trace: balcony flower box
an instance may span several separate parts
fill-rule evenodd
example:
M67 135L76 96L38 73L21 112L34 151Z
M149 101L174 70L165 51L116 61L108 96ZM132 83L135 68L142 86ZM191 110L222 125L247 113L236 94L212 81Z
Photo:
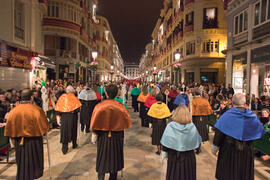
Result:
M99 63L96 61L92 61L90 64L90 68L94 70L96 70L98 67Z
M153 73L154 76L158 74L157 70L156 72L155 70Z
M109 74L110 73L112 76L114 74L114 70L110 70Z
M182 65L183 64L177 63L173 65L173 67L175 71L179 71Z

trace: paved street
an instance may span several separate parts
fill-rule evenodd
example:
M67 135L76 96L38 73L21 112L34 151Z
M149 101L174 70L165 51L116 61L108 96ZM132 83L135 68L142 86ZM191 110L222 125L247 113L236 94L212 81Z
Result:
M124 148L125 156L125 167L123 171L123 177L118 179L129 180L164 180L166 175L166 162L161 162L160 157L155 154L156 148L151 145L150 129L140 127L140 121L138 117L138 113L133 113L131 108L129 105L129 109L132 119L133 127L125 132L125 144ZM49 134L49 139L51 151L52 169L52 173L53 179L61 179L82 180L86 179L93 180L97 179L97 174L95 170L96 154L96 145L91 144L91 139L90 135L81 133L80 137L79 148L73 150L71 146L67 155L62 155L61 146L59 142L59 130L52 130ZM208 142L203 145L202 153L196 157L197 159L197 180L214 180L216 162L216 158L210 153L210 143ZM16 173L16 164L6 164L0 163L0 179L15 179ZM40 179L49 179L49 173L46 146L44 144L45 154L45 169L44 176ZM14 153L11 158L14 162ZM256 176L255 179L263 179Z

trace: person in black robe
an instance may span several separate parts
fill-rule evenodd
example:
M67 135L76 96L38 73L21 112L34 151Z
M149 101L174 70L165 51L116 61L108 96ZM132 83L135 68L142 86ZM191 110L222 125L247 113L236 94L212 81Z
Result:
M77 137L78 117L78 113L80 110L81 104L77 97L74 96L75 91L73 87L72 86L68 86L66 90L66 94L64 94L59 98L55 107L55 110L57 114L57 122L59 126L60 124L60 143L62 143L62 151L65 155L68 151L68 143L72 141L73 147L73 149L77 148Z
M263 127L256 114L255 114L250 110L245 108L245 96L240 93L233 95L233 101L234 107L229 110L222 115L215 125L216 130L213 142L212 153L216 154L219 149L216 171L216 178L219 180L254 180L254 164L253 141L259 139L263 136L265 132Z
M93 91L90 87L89 89L89 85L86 85L85 89L81 91L78 97L82 104L80 116L81 130L83 132L90 133L90 124L92 113L97 102L97 97L95 91Z
M212 109L207 99L204 98L199 95L201 95L201 91L199 88L195 88L194 91L195 93L195 97L193 97L192 102L192 118L193 122L197 129L199 133L202 138L202 142L208 141L209 140L209 136L207 127L208 117L211 113L212 115ZM199 154L201 151L201 146L196 150L196 154Z
M93 130L92 138L92 142L95 143L97 142L97 149L96 170L98 173L98 180L104 180L106 172L110 174L110 180L116 180L118 172L124 168L124 155L123 151L124 139L124 130L128 128L132 125L129 113L128 112L124 105L113 99L118 95L118 90L117 85L111 84L106 87L106 93L108 100L105 100L98 104L96 106L93 112L90 128Z
M149 124L147 120L146 121L147 115L147 113L146 108L144 104L146 100L149 95L148 91L148 87L147 86L143 86L143 87L142 91L138 97L137 101L138 101L140 105L139 112L139 116L141 119L141 126L143 127L147 127L148 129L149 125Z
M173 121L168 124L164 132L161 140L162 148L162 160L167 156L168 157L167 166L166 180L196 180L196 159L194 149L198 148L202 140L195 126L192 122L192 118L191 117L188 108L184 105L182 105L176 108L172 117Z
M157 103L153 104L150 108L148 112L150 127L152 126L152 145L156 145L157 146L157 150L156 154L160 155L161 149L161 145L160 141L164 131L166 127L166 119L171 116L170 110L169 109L166 104L165 104L162 102L163 98L163 96L160 92L156 97Z
M30 180L37 179L43 176L44 166L43 136L48 130L49 126L45 113L41 108L33 104L31 104L31 100L33 100L32 91L29 89L24 89L21 94L21 104L16 107L10 111L7 121L5 129L5 136L9 136L15 140L15 146L17 170L16 180Z

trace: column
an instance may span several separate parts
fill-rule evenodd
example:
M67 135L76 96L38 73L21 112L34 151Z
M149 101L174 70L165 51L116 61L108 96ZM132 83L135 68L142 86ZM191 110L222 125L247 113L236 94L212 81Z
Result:
M181 67L181 82L184 83L185 81L185 69L182 69Z
M232 55L231 51L230 53L228 52L226 59L225 66L226 70L225 68L226 79L225 83L226 81L226 86L227 88L229 83L230 84L232 85L232 76L233 70L232 59Z
M194 67L194 81L198 83L202 82L200 80L200 67L196 67L195 69Z
M251 76L251 67L250 69L251 65L251 51L249 48L247 51L247 86L246 93L250 93L250 84L251 86L250 82L251 78L250 80Z

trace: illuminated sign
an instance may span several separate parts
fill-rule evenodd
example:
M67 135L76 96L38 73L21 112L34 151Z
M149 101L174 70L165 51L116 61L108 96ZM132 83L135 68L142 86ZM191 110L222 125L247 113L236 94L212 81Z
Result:
M21 68L28 69L32 69L31 61L29 57L27 56L20 55L13 52L11 54L11 58L8 59L8 65L11 67Z

